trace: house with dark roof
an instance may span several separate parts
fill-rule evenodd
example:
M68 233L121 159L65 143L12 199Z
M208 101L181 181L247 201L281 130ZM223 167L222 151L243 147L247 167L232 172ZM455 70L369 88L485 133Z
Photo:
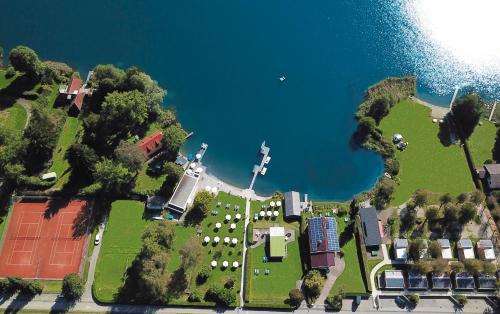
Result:
M487 165L483 165L483 167L476 169L476 172L479 178L483 180L487 185L490 189L499 189L500 187L500 164L485 164Z
M382 275L379 279L379 285L381 288L388 289L404 290L405 288L405 282L403 272L402 270L385 270Z
M458 290L471 290L475 289L475 283L473 275L469 273L465 272L463 272L455 274L454 279L454 288Z
M160 131L156 131L156 132L149 136L141 140L137 145L140 150L144 155L146 159L150 159L152 157L161 149L163 145L162 143L163 133Z
M428 280L426 274L422 274L410 271L408 274L408 289L419 290L427 290L428 288Z
M477 282L478 290L494 290L496 289L497 277L493 275L484 274L480 274L477 279L478 279Z
M332 217L314 217L308 219L309 250L310 256L311 268L328 268L335 265L335 254L340 251L340 249L337 231L337 221Z
M380 228L376 210L375 207L370 207L366 208L361 208L359 212L361 223L362 235L367 249L373 249L377 250L381 243L382 245L382 240Z
M408 257L408 240L406 239L396 239L394 243L394 258L397 260L402 261L406 261Z
M435 290L449 290L451 287L451 279L449 275L450 274L443 274L433 273L432 276L432 289Z
M308 195L305 193L302 199L299 192L293 191L289 191L284 193L284 212L285 218L299 218L302 212L310 209L310 203L308 200Z

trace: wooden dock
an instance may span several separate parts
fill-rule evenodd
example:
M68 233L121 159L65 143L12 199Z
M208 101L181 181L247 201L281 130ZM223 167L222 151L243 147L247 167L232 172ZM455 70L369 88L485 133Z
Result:
M253 188L255 181L257 177L264 167L265 167L267 158L269 155L270 148L269 147L265 145L265 141L263 141L260 148L260 152L259 152L262 157L260 164L254 164L252 172L253 172L253 176L249 187L249 190L253 190Z

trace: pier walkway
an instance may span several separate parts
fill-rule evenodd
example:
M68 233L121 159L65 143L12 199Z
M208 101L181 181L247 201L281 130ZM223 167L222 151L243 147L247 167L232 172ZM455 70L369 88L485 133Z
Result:
M496 109L497 101L494 101L494 103L488 119L490 121L491 121L494 113Z
M253 187L256 179L258 175L262 170L266 164L266 160L269 154L270 149L269 147L265 145L265 141L263 141L261 145L260 154L262 155L262 159L260 165L254 165L253 170L253 176L250 185L248 189L253 191Z

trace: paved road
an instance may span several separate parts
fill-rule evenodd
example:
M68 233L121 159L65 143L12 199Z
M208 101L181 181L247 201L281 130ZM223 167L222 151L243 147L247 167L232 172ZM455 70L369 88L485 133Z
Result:
M95 246L91 257L90 258L90 262L88 274L86 284L85 291L82 297L82 301L93 302L92 289L92 288L94 277L97 261L99 254L101 246L101 244ZM102 240L104 229L100 224L98 228L99 228L98 235L99 233L101 238L101 242L102 244ZM90 244L88 245L93 245L93 243L94 239L90 239Z
M328 274L321 292L315 303L321 304L325 304L325 301L329 294L331 289L339 276L342 274L345 268L345 259L343 258L337 258L335 262L335 266L330 267L330 270Z

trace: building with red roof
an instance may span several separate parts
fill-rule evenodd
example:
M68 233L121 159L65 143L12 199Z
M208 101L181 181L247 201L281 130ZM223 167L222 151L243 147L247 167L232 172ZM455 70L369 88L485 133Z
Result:
M80 78L76 77L73 77L68 85L65 93L68 94L77 94L82 86L83 82Z
M311 268L328 268L335 265L335 254L340 251L339 242L337 232L337 221L332 217L314 217L308 219L309 250L310 256Z
M59 103L63 106L69 105L69 113L74 115L78 115L81 111L84 104L84 99L89 90L84 88L83 84L84 84L83 80L77 77L72 77L68 85L63 87L59 89Z
M150 158L159 151L162 147L162 143L163 133L160 131L156 131L156 132L149 136L143 139L138 143L138 147L143 153L145 157L149 159Z

